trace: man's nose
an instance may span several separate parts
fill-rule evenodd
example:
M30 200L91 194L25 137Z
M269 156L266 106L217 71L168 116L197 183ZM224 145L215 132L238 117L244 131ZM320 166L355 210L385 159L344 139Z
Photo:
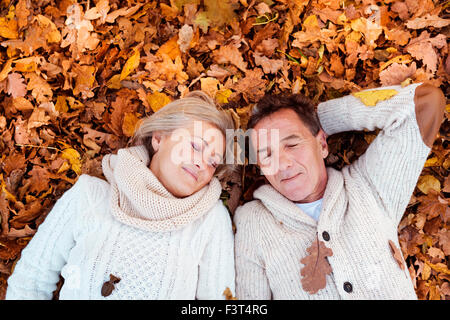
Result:
M291 167L293 162L289 155L285 154L284 152L280 152L278 157L279 165L279 170L282 171L287 169ZM276 162L276 159L275 160Z

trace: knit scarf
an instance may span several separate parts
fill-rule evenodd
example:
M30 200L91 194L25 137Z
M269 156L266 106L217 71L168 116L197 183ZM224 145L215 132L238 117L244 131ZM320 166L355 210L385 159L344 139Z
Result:
M110 154L103 157L102 164L103 172L111 187L112 192L110 203L112 213L115 218L125 224L148 231L170 231L180 229L206 214L216 203L220 196L221 188L219 180L215 177L203 188L190 196L183 198L178 198L172 195L161 183L149 168L150 159L144 146L137 146L129 148L120 149L116 155Z

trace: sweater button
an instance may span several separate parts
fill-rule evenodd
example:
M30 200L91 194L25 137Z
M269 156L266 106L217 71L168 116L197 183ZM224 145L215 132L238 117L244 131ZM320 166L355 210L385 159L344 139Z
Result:
M330 240L330 236L328 232L324 231L322 234L322 236L325 241L329 241Z
M352 291L352 284L349 282L345 282L343 286L344 290L348 293L351 293Z

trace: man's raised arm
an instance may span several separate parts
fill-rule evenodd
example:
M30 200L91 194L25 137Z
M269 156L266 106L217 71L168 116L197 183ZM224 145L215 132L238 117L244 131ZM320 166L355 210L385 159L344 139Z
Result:
M356 172L360 172L369 183L375 188L388 215L398 224L404 212L443 119L445 104L445 99L441 90L428 84L413 84L406 87L396 86L385 87L369 90L382 90L393 89L398 92L389 99L379 102L374 106L367 106L358 98L352 95L320 103L318 107L318 113L321 124L325 132L329 135L340 132L369 129L367 130L382 129L377 137L362 156L351 165Z

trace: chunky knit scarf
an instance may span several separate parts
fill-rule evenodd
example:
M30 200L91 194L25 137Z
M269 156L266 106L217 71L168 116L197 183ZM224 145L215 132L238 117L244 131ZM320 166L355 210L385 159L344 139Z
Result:
M194 194L184 198L178 198L172 195L161 183L149 168L150 160L147 152L143 146L138 146L129 148L120 149L116 155L110 154L103 157L102 164L103 172L111 186L112 192L110 203L113 216L123 223L141 229L149 231L170 231L182 228L207 213L215 204L220 197L221 187L219 180L214 176L210 183Z

